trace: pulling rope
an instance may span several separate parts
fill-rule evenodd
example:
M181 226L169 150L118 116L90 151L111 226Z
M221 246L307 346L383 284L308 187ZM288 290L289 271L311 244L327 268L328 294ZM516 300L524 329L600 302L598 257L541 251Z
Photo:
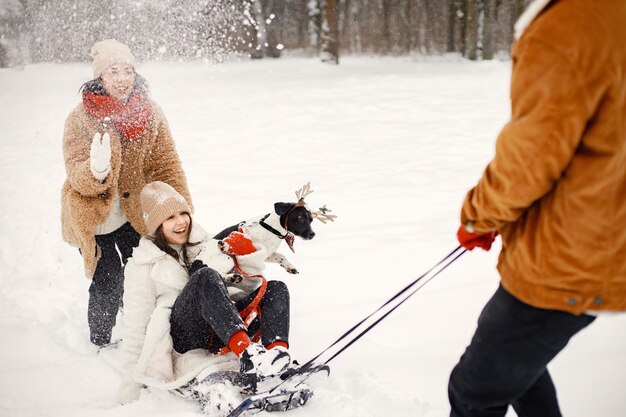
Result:
M323 362L321 366L325 366L378 324L396 309L405 302L424 286L464 254L467 250L459 246L423 274L414 280L395 294L378 308L364 318L338 338L338 339L310 360L300 367L300 369L306 369L312 366L315 361L350 335L379 312L397 300L404 294L413 289L410 293L400 300L383 315L376 320L365 329L347 341L329 358ZM272 392L291 378L289 377L273 388L268 392ZM308 377L298 383L298 385L305 381ZM421 285L414 288L420 281Z

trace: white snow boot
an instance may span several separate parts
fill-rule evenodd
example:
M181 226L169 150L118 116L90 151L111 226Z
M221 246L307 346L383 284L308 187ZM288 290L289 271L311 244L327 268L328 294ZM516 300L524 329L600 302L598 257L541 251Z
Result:
M241 372L247 374L254 374L258 381L274 376L279 375L287 370L291 362L290 356L286 348L279 346L268 350L260 344L256 343L252 343L244 350L239 359Z

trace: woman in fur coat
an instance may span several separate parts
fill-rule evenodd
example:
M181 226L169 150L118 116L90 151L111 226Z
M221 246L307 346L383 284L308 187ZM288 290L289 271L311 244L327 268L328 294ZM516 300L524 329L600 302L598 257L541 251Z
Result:
M98 346L109 344L122 296L123 286L123 267L145 230L138 196L144 184L157 180L168 182L191 203L186 180L165 116L159 106L149 98L145 80L135 72L135 60L128 47L114 40L110 39L98 42L91 49L93 60L93 79L82 86L82 102L71 112L66 121L63 142L63 151L67 177L62 190L61 215L63 238L67 243L78 248L83 257L85 274L90 279L88 317L91 341Z
M260 273L264 266L265 248L256 248L242 233L234 232L222 241L213 240L198 224L192 222L191 211L184 197L168 184L156 181L146 185L141 193L141 202L147 235L142 238L125 268L124 310L125 332L122 343L124 377L119 392L119 402L124 404L138 399L143 386L190 394L186 389L202 370L204 374L227 370L246 373L255 381L285 371L291 362L288 350L289 314L289 292L281 281L266 281Z

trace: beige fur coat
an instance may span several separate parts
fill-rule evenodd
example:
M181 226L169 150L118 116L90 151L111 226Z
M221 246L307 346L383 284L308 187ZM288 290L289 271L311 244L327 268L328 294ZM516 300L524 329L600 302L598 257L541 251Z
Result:
M135 230L143 236L145 229L139 199L140 192L145 184L157 180L170 184L192 205L187 183L165 116L158 105L152 101L152 122L141 137L131 141L124 139L115 129L106 126L87 112L81 103L71 112L66 121L63 142L63 151L67 177L62 189L61 204L61 218L63 239L71 245L80 248L83 257L85 273L88 279L92 278L101 253L95 242L95 227L107 219L114 196L118 194L124 213ZM111 171L102 184L93 176L90 169L90 149L92 138L96 132L103 133L108 132L111 138Z

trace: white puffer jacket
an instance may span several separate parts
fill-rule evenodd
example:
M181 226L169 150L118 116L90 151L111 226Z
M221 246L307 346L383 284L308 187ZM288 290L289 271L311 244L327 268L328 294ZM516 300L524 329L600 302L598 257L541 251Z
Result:
M238 369L238 363L234 355L213 355L206 349L197 349L181 354L175 351L170 333L170 317L171 309L177 297L188 281L189 275L185 268L175 259L161 250L149 238L143 237L125 267L124 302L125 332L122 343L123 367L124 378L118 393L118 401L123 404L139 399L140 390L144 385L166 390L178 388L190 381L202 371L209 367L213 367L217 370ZM220 252L217 246L217 240L212 239L198 224L194 222L189 242L201 242L188 248L188 254L191 260L199 259L222 275L227 282L234 264L231 257ZM258 248L258 252L243 256L237 256L237 262L244 271L251 274L258 274L263 270L266 253L265 248ZM257 289L253 286L248 286L247 290Z

